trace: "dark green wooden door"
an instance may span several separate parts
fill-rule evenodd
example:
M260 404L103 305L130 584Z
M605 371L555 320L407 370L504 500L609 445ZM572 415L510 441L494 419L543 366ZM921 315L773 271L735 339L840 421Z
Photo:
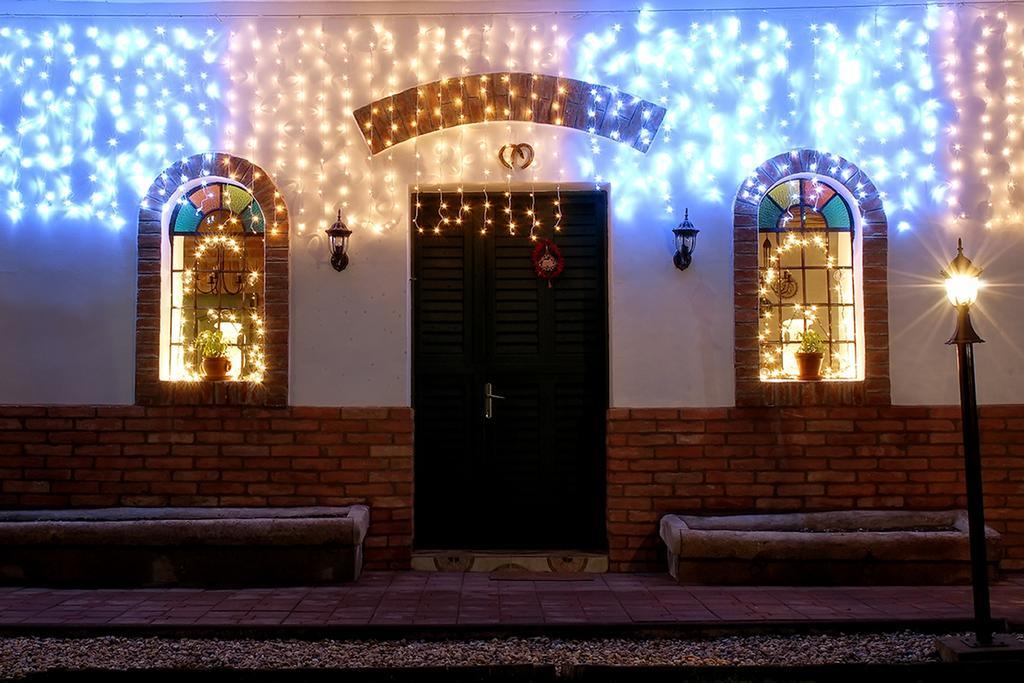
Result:
M422 549L602 549L606 542L604 507L605 414L608 402L606 268L606 195L602 192L561 193L561 230L553 236L565 259L565 269L550 287L536 276L531 259L533 244L526 233L513 236L500 226L503 213L498 208L494 227L481 235L483 196L466 195L471 208L460 227L448 226L435 234L439 197L420 195L423 234L413 228L413 301L415 445L415 545ZM536 193L535 202L527 194L513 195L513 211L522 225L529 209L536 206L543 236L551 236L555 193ZM495 395L491 417L485 415L485 387L490 384Z

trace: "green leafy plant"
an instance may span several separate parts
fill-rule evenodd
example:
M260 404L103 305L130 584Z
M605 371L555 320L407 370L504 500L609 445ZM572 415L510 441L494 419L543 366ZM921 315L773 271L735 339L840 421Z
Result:
M800 344L797 353L816 354L823 353L825 345L825 340L821 334L813 330L807 330L800 335Z
M217 329L209 329L201 332L196 339L196 345L200 353L203 358L220 358L226 356L228 345L221 330Z

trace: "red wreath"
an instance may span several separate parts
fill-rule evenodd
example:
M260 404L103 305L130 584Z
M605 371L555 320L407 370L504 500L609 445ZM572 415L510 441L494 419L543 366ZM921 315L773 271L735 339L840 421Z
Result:
M565 260L556 244L551 239L538 239L532 253L531 260L537 277L546 280L549 288L552 287L552 281L564 271Z

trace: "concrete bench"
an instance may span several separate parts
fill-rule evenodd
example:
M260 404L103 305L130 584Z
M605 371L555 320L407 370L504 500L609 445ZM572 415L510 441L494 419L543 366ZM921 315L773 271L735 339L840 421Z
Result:
M660 536L667 547L669 573L681 584L753 585L918 585L969 584L970 568L966 511L842 511L836 512L722 516L664 515L660 525ZM986 529L990 571L994 576L1002 556L999 533Z
M363 543L370 520L367 506L357 505L346 507L253 508L116 508L76 510L0 511L0 583L30 585L185 585L198 586L301 585L331 583L356 580L362 567Z

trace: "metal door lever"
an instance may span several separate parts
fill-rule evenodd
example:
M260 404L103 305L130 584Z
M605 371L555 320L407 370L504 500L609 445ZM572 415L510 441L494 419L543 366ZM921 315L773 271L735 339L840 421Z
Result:
M492 419L494 414L493 409L493 400L496 399L504 400L505 396L498 395L493 393L493 384L489 382L485 383L484 392L485 403L484 404L484 415L485 419Z

